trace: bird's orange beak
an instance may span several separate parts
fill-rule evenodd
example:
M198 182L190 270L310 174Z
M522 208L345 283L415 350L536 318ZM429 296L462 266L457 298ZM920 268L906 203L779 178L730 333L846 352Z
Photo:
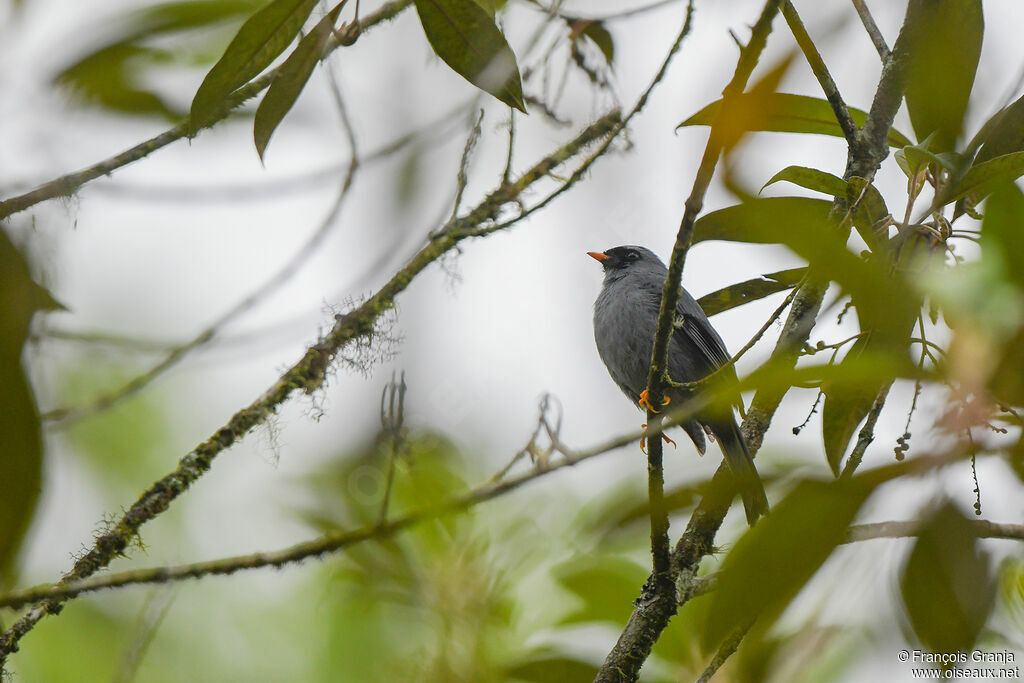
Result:
M609 258L609 256L602 252L587 252L588 255L598 261L603 261Z

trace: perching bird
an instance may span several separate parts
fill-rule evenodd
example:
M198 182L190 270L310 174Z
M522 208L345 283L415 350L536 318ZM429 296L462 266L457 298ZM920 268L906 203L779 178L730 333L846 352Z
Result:
M633 402L638 404L645 399L648 373L667 268L653 252L640 246L620 246L603 252L587 252L604 268L604 283L594 307L594 333L599 354L614 381ZM695 382L730 362L730 357L721 338L713 328L701 307L685 289L681 289L668 355L668 374L677 383ZM764 489L734 415L733 407L709 406L691 420L681 425L702 455L705 450L705 431L714 436L720 445L726 461L737 480L748 522L752 524L769 510ZM680 405L687 399L687 391L669 387L664 393L671 404ZM730 366L723 371L735 382L735 369ZM734 403L742 405L738 393Z

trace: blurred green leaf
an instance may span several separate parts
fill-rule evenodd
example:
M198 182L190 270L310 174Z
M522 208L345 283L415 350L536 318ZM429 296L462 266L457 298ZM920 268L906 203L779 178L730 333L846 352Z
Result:
M873 488L863 481L846 480L828 483L807 480L799 483L796 488L774 507L771 513L743 535L723 561L718 586L710 596L709 616L702 639L706 649L712 649L737 628L760 619L759 629L766 629L801 590L845 536L846 530Z
M129 43L121 43L99 50L66 69L55 78L55 83L69 90L74 98L116 112L135 115L157 115L172 120L181 116L183 112L174 109L153 91L145 89L140 84L143 67L167 60L167 52Z
M0 477L3 493L0 497L0 588L11 587L15 578L14 563L35 510L41 490L43 447L38 414L30 385L21 364L22 352L33 316L40 310L55 308L57 304L47 291L33 281L27 262L4 231L0 229L0 312L0 379L0 431L3 440L0 449Z
M982 230L982 250L990 249L994 251L993 257L1001 260L1005 268L1008 279L1024 292L1024 193L1013 182L1006 182L996 188L986 202Z
M979 133L980 148L973 163L978 164L1010 153L1024 151L1024 95L998 112L985 123Z
M489 14L472 0L415 0L415 5L425 34L436 55L468 81L511 107L526 113L519 71L514 54Z
M254 140L260 159L264 160L264 153L274 131L292 107L320 60L324 49L332 35L335 24L343 6L338 4L331 12L324 16L308 34L301 39L297 47L281 66L276 73L267 92L256 111L254 123Z
M971 650L994 605L996 586L990 571L988 554L981 548L968 520L953 503L947 502L934 512L920 530L902 573L901 592L910 621L919 639L931 652L946 653Z
M785 244L790 237L790 226L798 223L824 233L828 231L828 216L832 203L826 200L798 197L772 197L755 199L709 213L698 218L694 225L693 244L709 240L719 240L767 244L772 243Z
M1024 152L1017 152L993 158L971 167L950 189L935 200L934 205L943 206L964 197L970 195L974 205L978 203L996 187L1006 182L1015 180L1024 174Z
M913 128L919 139L935 134L934 147L940 151L952 151L961 131L964 116L974 81L981 50L984 28L981 0L911 0L906 20L909 57L905 96Z
M578 18L564 17L570 28L570 40L574 41L581 37L585 37L589 40L600 50L609 66L613 66L615 49L613 37L601 21Z
M697 302L709 317L753 301L761 299L778 292L790 289L797 285L806 273L807 268L795 268L764 275L760 277L731 285L703 296Z
M759 113L761 126L752 130L814 134L845 137L827 100L799 95L780 93L762 94L746 93L740 96L737 106L745 109L754 103L763 110ZM715 120L721 107L721 100L717 100L684 121L676 127L703 125L710 126ZM889 129L888 142L891 147L900 147L911 144L909 139L894 129ZM867 118L865 111L850 107L850 113L857 126L863 126Z
M581 554L554 570L554 575L559 584L574 594L582 603L580 607L561 620L562 624L594 622L610 622L617 625L625 623L632 611L632 602L637 596L649 572L647 568L623 557L597 557Z
M241 27L226 49L223 55L205 77L192 102L190 114L190 129L193 134L207 124L214 118L232 92L260 73L295 39L318 0L274 0L251 16Z
M182 61L184 54L179 48L156 48L146 44L148 39L214 26L252 11L255 0L187 0L182 2L167 2L129 12L114 22L114 29L104 25L104 33L111 34L105 44L62 69L52 80L55 84L68 90L76 100L124 114L150 116L155 115L174 120L185 114L144 85L145 73L150 70Z
M598 667L594 665L581 660L554 655L547 657L539 658L508 668L505 673L509 679L534 683L565 683L579 681L592 681L598 672Z

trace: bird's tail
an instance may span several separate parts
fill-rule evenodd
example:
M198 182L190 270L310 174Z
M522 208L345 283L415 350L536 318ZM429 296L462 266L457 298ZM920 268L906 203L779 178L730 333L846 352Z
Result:
M760 517L768 513L768 503L763 485L754 464L746 442L732 415L725 418L716 420L709 424L721 447L724 457L737 481L739 491L743 501L748 522L751 526Z

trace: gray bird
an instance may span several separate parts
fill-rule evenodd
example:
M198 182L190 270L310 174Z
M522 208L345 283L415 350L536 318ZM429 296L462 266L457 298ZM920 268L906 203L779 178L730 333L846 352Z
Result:
M667 268L653 252L640 246L621 246L602 252L588 252L604 269L603 287L595 303L594 314L594 332L598 352L612 378L623 392L636 404L645 399L648 373ZM730 362L730 356L721 338L713 328L701 307L685 289L681 289L668 356L668 373L675 382L684 383L700 380ZM726 461L737 480L748 522L752 524L769 510L766 495L744 438L736 422L732 405L725 408L709 406L692 420L681 425L702 455L705 451L705 431L718 440ZM673 405L683 404L688 392L670 387L665 393ZM737 381L735 369L731 366L724 371L733 382ZM743 407L738 393L733 404Z

